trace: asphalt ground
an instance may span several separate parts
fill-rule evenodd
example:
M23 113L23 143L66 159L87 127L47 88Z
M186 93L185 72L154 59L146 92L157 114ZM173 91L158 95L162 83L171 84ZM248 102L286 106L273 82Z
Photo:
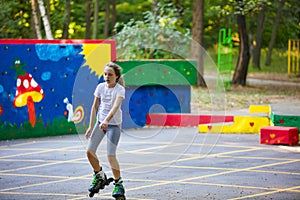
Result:
M258 134L199 134L196 128L144 128L140 129L123 130L118 152L127 199L143 199L147 200L154 199L241 199L300 199L300 155L299 146L262 145ZM92 170L86 158L85 151L87 142L82 134L74 135L5 141L0 141L0 199L68 199L72 200L89 199L87 189L92 179ZM106 158L106 141L103 141L97 153L108 176L112 175ZM110 185L93 198L98 199L112 199L111 194L114 185Z

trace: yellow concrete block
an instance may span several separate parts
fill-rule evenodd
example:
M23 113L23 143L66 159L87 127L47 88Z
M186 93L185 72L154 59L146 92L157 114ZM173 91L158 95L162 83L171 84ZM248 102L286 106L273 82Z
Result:
M250 105L249 110L249 111L251 114L256 113L267 113L269 115L271 111L271 109L269 105Z
M260 133L261 128L266 126L270 126L270 121L268 117L256 116L235 116L234 119L234 124L226 124L222 125L218 124L212 124L198 125L198 130L201 134L201 132L208 133Z

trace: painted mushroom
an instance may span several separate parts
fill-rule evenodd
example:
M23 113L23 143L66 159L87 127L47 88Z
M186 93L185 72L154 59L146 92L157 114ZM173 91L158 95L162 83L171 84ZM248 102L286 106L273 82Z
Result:
M36 120L34 101L35 102L40 102L44 97L43 89L36 82L33 78L31 74L27 73L24 75L19 75L17 79L17 89L14 101L13 102L14 107L22 107L27 105L29 117L29 121L34 128Z

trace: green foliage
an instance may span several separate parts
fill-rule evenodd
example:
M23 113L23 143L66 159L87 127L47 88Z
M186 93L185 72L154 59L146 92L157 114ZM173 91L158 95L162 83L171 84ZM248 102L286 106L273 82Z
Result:
M152 12L148 11L144 13L144 20L141 21L132 19L127 23L117 23L115 29L118 34L114 37L117 41L118 59L147 59L154 58L159 59L178 58L187 55L188 50L191 39L189 38L190 33L187 29L185 34L183 34L177 30L178 19L175 14L175 9L167 8L163 6L155 16Z
M30 7L26 6L22 6L28 4L27 1L21 0L16 0L14 1L1 1L0 4L0 38L30 38L31 35L31 31L30 26L31 21Z
M131 0L123 1L117 0L117 26L113 28L111 22L109 32L111 36L118 33L124 36L122 39L118 38L118 48L122 48L126 46L130 46L130 51L117 56L121 58L130 58L134 59L145 58L177 58L180 56L156 49L158 48L165 49L171 40L172 48L175 44L182 45L184 50L189 51L185 42L189 43L188 40L192 26L193 1L187 0L180 1L176 0L157 0L157 5L153 8L154 0ZM231 28L236 39L237 36L236 14L241 13L246 15L248 33L249 31L255 38L258 14L262 4L266 4L265 15L265 23L263 41L263 48L268 47L277 10L280 1L262 0L215 0L213 1L204 1L204 42L205 48L211 48L217 43L218 37L218 32L220 28ZM31 0L0 0L0 38L33 38L33 34L31 18ZM299 38L300 33L299 18L300 9L298 0L286 0L284 6L279 29L276 40L275 47L283 50L287 50L287 42L289 38ZM71 1L71 22L69 26L69 38L85 38L85 31L86 21L85 17L86 9L86 0ZM56 40L62 38L62 32L65 19L65 0L49 0L50 6L49 13L52 32ZM99 0L98 40L102 38L102 33L104 28L105 6L105 0ZM42 23L40 19L43 37L45 35ZM136 31L142 29L149 30L143 33ZM148 42L142 41L147 36ZM129 38L129 40L124 39L125 36ZM91 19L93 22L93 15Z

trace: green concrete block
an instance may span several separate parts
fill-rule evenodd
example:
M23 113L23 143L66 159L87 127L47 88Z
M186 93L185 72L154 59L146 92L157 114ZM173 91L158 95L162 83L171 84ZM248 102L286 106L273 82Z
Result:
M129 86L150 85L193 85L197 84L197 62L190 60L145 60L141 61L137 60L133 60L129 61L121 61L115 62L123 69L122 74L123 72L125 84Z
M271 112L270 118L274 126L280 126L293 127L297 127L300 131L300 116L292 115L277 114L273 112Z

